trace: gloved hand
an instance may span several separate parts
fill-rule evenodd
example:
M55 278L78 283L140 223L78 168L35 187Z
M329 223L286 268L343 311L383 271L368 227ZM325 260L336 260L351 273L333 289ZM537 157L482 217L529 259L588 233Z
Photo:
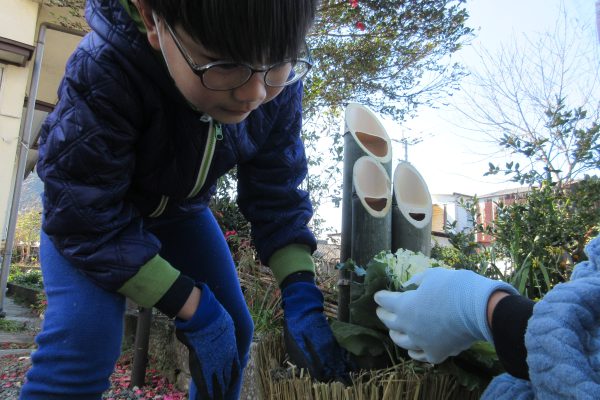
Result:
M514 294L519 294L513 287L506 283L489 279L468 270L450 270L442 268L432 268L412 277L405 285L416 284L418 289L402 292L378 291L373 298L381 306L377 308L377 316L390 330L390 336L397 345L408 350L409 356L417 360L436 364L467 349L477 340L485 340L493 344L491 332L487 320L487 302L492 293L499 290Z
M199 306L192 318L187 321L175 319L176 336L189 349L189 366L191 375L197 390L197 399L223 399L231 384L236 381L240 373L240 364L235 335L235 327L231 317L218 301L208 287L204 284L197 284L202 291Z
M307 369L312 377L325 382L337 380L345 384L350 384L348 369L347 353L339 346L323 313L323 295L314 282L299 281L282 285L282 304L284 311L284 337L286 348L292 362L298 366Z

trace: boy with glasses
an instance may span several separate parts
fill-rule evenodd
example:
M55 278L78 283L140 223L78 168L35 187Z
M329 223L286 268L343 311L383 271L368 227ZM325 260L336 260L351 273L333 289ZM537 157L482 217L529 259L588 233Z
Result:
M307 225L313 213L307 192L298 189L308 170L300 136L302 80L312 66L304 38L313 22L317 5L315 0L89 0L85 11L91 29L70 59L59 92L59 104L43 125L37 171L44 182L41 260L48 307L21 399L100 399L120 352L125 297L175 318L176 335L190 350L190 399L238 398L254 327L243 298L228 246L207 205L218 178L236 165L238 177L238 204L252 226L253 239L262 262L271 268L281 288L286 346L293 361L320 380L347 379L345 354L336 343L323 314L323 297L314 282L314 266L311 255L317 244Z

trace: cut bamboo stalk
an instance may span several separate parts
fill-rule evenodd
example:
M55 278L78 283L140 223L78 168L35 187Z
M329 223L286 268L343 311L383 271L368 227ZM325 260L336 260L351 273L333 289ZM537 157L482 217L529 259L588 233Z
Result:
M396 252L400 248L422 253L430 257L431 247L432 205L431 196L426 183L422 176L413 165L408 162L401 162L395 168L393 180L392 229L392 251Z
M383 165L371 156L363 156L355 162L353 170L352 224L352 232L351 257L358 265L365 267L374 256L382 251L391 251L391 205L392 201L391 184L389 176ZM357 357L353 358L358 367L372 369L389 365L389 358L385 355L375 357L371 356ZM352 281L360 282L365 278L352 276ZM353 322L351 314L349 323Z
M364 267L378 253L385 250L391 250L391 208L392 198L390 178L386 170L377 160L370 156L363 156L354 163L353 173L352 228L351 258L359 265Z
M352 201L353 191L352 182L353 168L357 159L368 154L386 167L387 174L391 177L392 150L391 141L379 117L366 106L355 103L350 103L345 110L344 152L342 200L341 243L340 260L344 262L351 257L352 229ZM338 284L338 305L338 320L346 322L349 320L350 285L351 278L350 273L342 270Z
M367 155L372 157L384 166L388 176L391 176L392 150L391 141L384 126L378 116L367 107L356 103L352 103L347 106L345 114L344 153L343 178L342 215L341 261L345 261L351 254L351 241L350 237L352 230L351 226L352 220L352 195L353 189L352 184L354 163L361 157Z

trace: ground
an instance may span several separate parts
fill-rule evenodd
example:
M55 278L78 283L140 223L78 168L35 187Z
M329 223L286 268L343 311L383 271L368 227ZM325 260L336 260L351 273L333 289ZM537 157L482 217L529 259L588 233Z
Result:
M15 302L8 296L4 305L6 317L0 325L0 400L17 400L27 372L31 365L30 352L35 348L34 337L39 330L40 322L39 317L29 308ZM103 394L102 399L109 400L136 400L140 399L169 400L187 400L187 394L175 389L153 366L153 360L151 360L146 371L146 385L142 388L129 388L132 363L132 351L125 351L121 356L110 379L111 383L110 389Z
M147 370L146 379L147 385L142 388L129 388L132 361L131 353L124 353L119 360L114 372L111 377L111 388L103 394L102 399L109 400L131 400L135 399L174 400L187 400L187 394L177 390L169 383L150 365ZM29 356L17 355L6 355L0 357L0 399L7 400L17 400L25 375L31 364ZM16 345L2 344L2 349L8 349Z

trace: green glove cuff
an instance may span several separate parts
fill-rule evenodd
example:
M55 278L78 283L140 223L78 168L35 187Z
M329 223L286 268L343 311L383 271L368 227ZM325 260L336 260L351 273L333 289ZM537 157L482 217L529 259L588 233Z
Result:
M170 265L168 262L158 255L156 256L143 265L138 272L117 291L129 298L142 307L152 307L158 302L179 277L180 272Z
M315 267L309 246L300 244L290 244L276 251L269 259L269 265L277 281L279 286L287 276L295 272L306 271L315 273Z

